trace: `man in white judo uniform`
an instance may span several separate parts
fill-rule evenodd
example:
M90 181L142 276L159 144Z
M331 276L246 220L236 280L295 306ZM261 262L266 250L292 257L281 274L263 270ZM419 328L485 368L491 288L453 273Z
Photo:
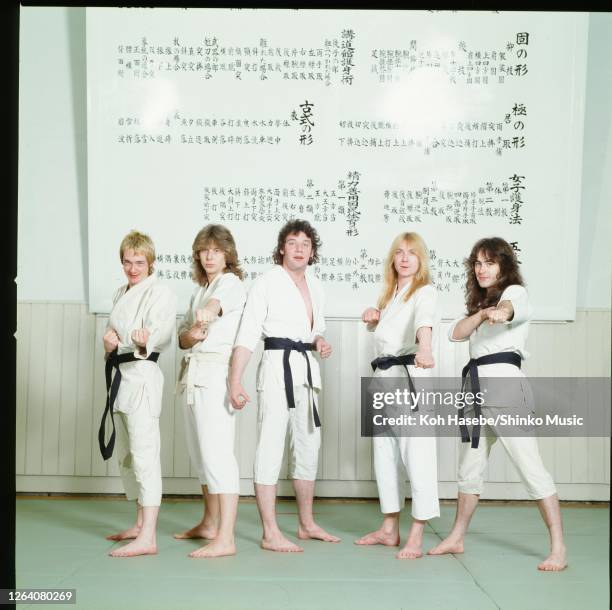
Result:
M250 288L234 348L229 378L231 403L238 410L250 400L241 383L242 374L259 339L263 337L265 350L259 366L257 379L258 401L258 437L254 468L254 479L257 502L263 526L262 549L284 552L301 552L302 548L288 540L279 529L275 512L276 487L283 457L286 432L289 426L292 474L299 515L298 538L338 542L339 538L329 534L314 522L312 507L320 441L320 422L317 410L317 394L321 387L319 366L311 351L317 351L323 359L331 355L331 347L322 336L325 329L323 291L320 282L306 271L308 266L318 261L319 236L307 221L295 220L286 224L280 231L274 257L275 267L258 278Z
M239 469L234 450L236 413L229 404L228 381L229 361L247 294L241 280L243 276L234 239L230 231L225 226L210 224L199 231L192 245L194 279L198 285L178 333L180 348L189 350L183 361L183 367L178 386L185 396L184 404L185 428L188 449L192 463L197 470L204 501L204 512L201 520L195 527L174 536L178 539L204 538L212 541L189 554L193 558L210 558L236 554L234 534L240 488Z
M407 377L416 381L429 377L434 364L432 352L433 335L437 320L436 308L437 293L430 279L428 249L419 234L412 232L399 234L393 241L385 262L383 290L376 307L365 310L361 319L368 324L368 330L373 331L376 358L372 363L376 379ZM422 433L411 436L396 435L392 429L388 434L374 435L373 440L374 464L383 522L379 528L357 540L355 544L397 546L400 542L400 515L405 503L405 476L407 472L411 483L413 521L403 549L395 556L399 559L416 559L422 557L422 541L427 521L440 515L438 495L436 438Z
M168 287L157 281L153 271L155 256L153 241L146 235L132 230L123 240L120 247L120 257L128 283L115 292L107 330L103 338L106 355L107 403L99 433L100 449L105 460L111 456L115 442L115 425L116 421L117 457L126 495L129 500L137 499L137 515L135 525L125 531L106 537L111 540L135 539L128 544L111 552L111 556L124 557L156 553L156 524L161 498L162 481L161 476L159 419L162 403L163 375L157 363L158 354L170 343L176 320L176 298ZM107 444L105 441L105 420L110 413L113 431ZM113 369L115 374L111 385Z
M525 348L532 311L514 250L508 242L498 236L477 241L465 262L466 274L467 316L454 321L449 328L449 340L454 341L469 341L470 360L464 368L462 376L470 379L470 390L476 392L482 378L514 379L514 383L503 383L493 398L488 393L486 403L481 407L474 406L468 417L478 418L482 414L488 420L494 421L499 414L504 412L512 416L524 416L533 406L530 402L531 389L520 364L529 355ZM542 462L536 437L532 435L523 437L503 433L503 428L492 425L474 425L471 437L467 426L461 428L462 444L459 457L457 511L452 530L445 539L428 552L432 555L464 553L464 540L484 487L484 480L489 454L498 439L503 446L525 485L530 498L536 502L550 535L550 554L537 566L540 571L562 571L568 566L559 501L554 481ZM520 395L515 391L519 383Z

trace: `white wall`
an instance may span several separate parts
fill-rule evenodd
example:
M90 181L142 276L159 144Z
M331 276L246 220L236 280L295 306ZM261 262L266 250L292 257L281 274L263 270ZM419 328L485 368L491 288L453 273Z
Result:
M19 200L18 227L18 300L69 302L86 302L87 249L86 146L86 96L85 9L22 7L20 13ZM71 243L70 256L65 256L66 247L57 248L58 243Z
M86 302L87 248L86 103L85 8L23 7L21 11L20 130L20 163L18 241L18 300L23 301ZM610 244L607 238L612 227L610 203L612 196L612 67L608 60L612 55L612 14L597 13L590 16L588 56L579 259L578 308L610 308ZM64 256L65 248L55 248L58 242L72 244L71 256Z
M581 220L579 242L579 269L577 289L577 308L610 308L610 277L612 214L612 64L612 13L598 13L590 15L585 114Z

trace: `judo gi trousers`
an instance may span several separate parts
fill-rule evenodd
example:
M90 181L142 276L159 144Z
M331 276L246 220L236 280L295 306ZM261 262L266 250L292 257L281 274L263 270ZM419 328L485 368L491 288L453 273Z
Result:
M484 484L484 474L491 449L498 438L526 487L530 498L536 500L551 496L557 492L554 481L542 462L535 434L520 436L511 436L507 434L498 434L494 427L485 424L482 429L478 448L472 448L470 443L461 443L458 473L458 490L463 493L481 495ZM481 406L482 417L493 419L499 414L511 416L524 416L530 413L532 408L531 400L526 397L504 407ZM477 367L481 383L488 377L520 379L523 375L517 368L509 364L497 363ZM471 409L465 416L473 417L474 413Z
M227 390L226 376L220 375L207 377L207 387L194 386L193 391L193 404L186 400L184 404L185 428L189 453L201 485L207 485L210 494L239 494L239 467L234 452L236 414L230 408ZM226 375L228 368L224 366Z
M294 386L295 408L288 408L286 395L283 387L270 386L258 391L258 438L254 466L254 483L272 485L277 483L282 463L287 429L289 430L290 452L291 456L290 467L290 476L295 479L314 481L316 477L320 444L320 428L315 426L312 409L312 396L310 388L306 385Z
M495 442L499 439L515 467L527 489L530 498L536 500L548 497L556 493L555 485L551 476L543 464L535 436L519 437L496 435L489 425L483 426L478 448L474 449L469 443L461 443L458 473L458 490L463 493L480 495L483 491L485 470L491 449ZM482 412L484 417L494 417L486 407L482 407Z
M381 510L383 514L400 512L404 508L406 495L405 482L407 473L411 488L411 512L413 519L426 520L440 516L437 474L437 441L435 436L422 436L414 435L405 437L401 436L374 436L372 440L374 465ZM409 364L410 375L416 384L422 377L429 380L429 375ZM388 375L376 376L381 379ZM395 370L402 367L394 366Z
M140 506L160 506L162 491L162 478L161 473L159 417L152 415L146 397L143 397L138 406L129 413L115 412L117 441L115 449L125 492L128 500L137 499Z
M436 437L390 437L373 437L374 466L382 513L395 513L401 511L404 506L406 493L405 486L406 472L410 481L412 496L412 515L414 519L425 520L440 516L438 493Z

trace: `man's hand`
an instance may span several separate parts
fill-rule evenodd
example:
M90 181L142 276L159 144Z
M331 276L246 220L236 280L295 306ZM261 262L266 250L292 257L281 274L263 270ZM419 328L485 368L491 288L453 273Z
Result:
M205 320L208 314L204 315L204 310L200 309L196 311L196 320L192 327L182 332L179 337L179 345L181 349L189 349L198 343L206 339L208 332L208 324Z
M196 310L196 321L204 325L208 325L211 322L217 318L217 315L208 309L204 308Z
M488 321L490 325L497 323L502 323L506 322L510 318L511 314L507 309L503 307L499 308L493 307L485 309L483 314Z
M232 354L228 379L228 386L230 401L232 405L235 409L243 409L250 400L241 383L242 376L250 358L252 353L248 348L240 345L234 347Z
M416 335L418 347L417 353L415 355L415 366L419 368L425 368L423 369L433 368L435 364L432 353L432 337L433 329L429 326L422 326L417 329Z
M370 307L363 312L362 317L362 322L369 324L374 324L380 321L380 309Z
M137 329L132 331L131 338L135 345L142 348L146 347L150 334L146 328Z
M191 347L197 343L203 341L207 337L208 331L208 325L200 322L196 322L187 332L187 336L190 341L189 347Z
M415 356L415 366L419 368L423 368L425 369L429 368L433 368L435 365L433 357L431 350L419 349Z
M251 400L240 382L230 382L229 385L230 402L235 409L239 410L245 407L248 402Z
M114 351L118 346L120 342L119 337L114 329L110 328L103 337L103 340L105 352L110 353Z
M332 348L330 344L322 337L318 337L315 341L314 345L316 350L320 355L324 359L329 357L332 352Z

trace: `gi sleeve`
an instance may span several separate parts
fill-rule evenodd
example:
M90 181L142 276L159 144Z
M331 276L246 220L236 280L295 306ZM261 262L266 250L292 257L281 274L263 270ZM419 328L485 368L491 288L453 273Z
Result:
M114 307L120 297L124 292L124 287L122 286L114 292L112 299L113 307ZM114 330L110 323L110 314L104 331L104 336L109 330L113 329ZM109 358L109 354L105 350L104 355L105 360ZM123 346L120 340L118 348Z
M316 289L317 297L316 295L317 301L316 318L313 326L314 336L324 336L326 329L325 316L324 318L325 308L325 296L323 288L321 284L317 281L317 291Z
M220 303L222 314L237 310L241 311L244 306L246 298L246 294L241 281L237 276L230 272L228 272L221 277L216 286L204 305L211 299L217 299Z
M522 285L510 285L503 291L499 302L506 301L510 301L514 311L513 319L506 323L513 324L519 324L528 321L531 315L531 310L527 291Z
M263 326L267 315L268 303L267 288L264 277L259 277L251 286L246 299L246 303L244 309L234 346L243 346L253 352L257 344L263 333Z
M145 359L154 351L161 351L170 343L172 335L175 330L176 320L177 300L175 295L167 287L162 285L157 287L144 317L144 326L149 332L149 338L146 345L145 353L139 350L135 350L135 357Z
M179 327L177 332L177 336L179 336L184 332L188 330L192 327L194 323L193 308L194 301L199 291L199 287L192 295L190 301L189 306Z
M453 337L453 333L456 326L461 320L466 319L462 317L462 318L455 319L451 324L449 328L448 335L449 340L452 342L461 342L469 340L469 336L462 339L454 339Z
M415 336L420 327L431 327L433 331L436 319L437 293L436 289L432 286L423 286L415 296L415 315L414 322Z
M114 292L112 299L113 307L113 309L119 299L125 291L125 286L122 286ZM108 330L112 329L112 327L110 323L110 314L109 316L104 333L105 335Z

